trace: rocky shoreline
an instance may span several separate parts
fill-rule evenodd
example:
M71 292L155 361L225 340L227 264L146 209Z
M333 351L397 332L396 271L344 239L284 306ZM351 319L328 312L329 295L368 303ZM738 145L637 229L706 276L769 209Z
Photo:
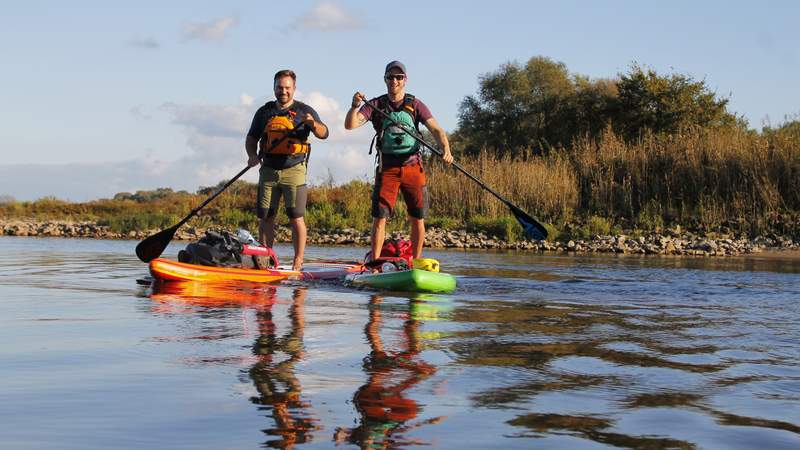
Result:
M799 250L800 243L790 237L774 235L762 236L752 239L728 237L707 237L688 232L667 231L636 236L619 235L615 236L596 236L590 240L550 241L525 241L509 242L481 233L469 233L463 230L445 230L431 227L427 230L425 246L431 248L493 249L504 249L562 253L603 253L701 256L731 256L755 253L767 250ZM49 221L40 221L13 219L0 219L0 234L7 236L28 236L140 240L160 230L134 231L124 234L111 231L108 227L91 222ZM369 243L369 232L362 232L352 229L327 232L308 230L308 243L320 245L356 245L366 247ZM205 230L187 226L176 232L175 240L192 241L204 235ZM290 242L290 230L286 227L279 227L275 236L278 242Z

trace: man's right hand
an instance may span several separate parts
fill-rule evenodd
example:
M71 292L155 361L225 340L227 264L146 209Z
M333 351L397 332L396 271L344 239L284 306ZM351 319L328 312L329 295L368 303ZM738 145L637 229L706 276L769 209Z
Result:
M360 127L367 121L366 117L362 114L358 108L365 99L364 93L356 92L353 96L351 104L351 107L346 114L344 123L345 129L350 130Z
M359 92L356 92L353 96L351 107L353 109L358 108L360 104L364 101L365 101L365 97L363 93Z
M250 155L248 158L248 165L249 167L253 167L260 164L260 158L256 155Z

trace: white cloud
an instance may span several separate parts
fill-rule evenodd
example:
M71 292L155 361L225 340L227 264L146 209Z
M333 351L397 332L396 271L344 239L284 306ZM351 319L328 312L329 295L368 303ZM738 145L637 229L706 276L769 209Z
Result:
M367 124L355 130L345 130L343 125L346 111L341 109L337 100L315 91L305 95L298 93L298 99L314 107L322 120L329 128L329 138L323 141L316 141L312 143L312 154L309 166L308 178L310 183L318 183L327 179L330 172L336 182L340 183L355 179L362 179L372 176L374 155L368 155L369 145L374 132L371 126Z
M178 159L169 161L148 156L129 161L87 164L46 165L42 164L0 165L0 196L9 195L18 200L30 200L53 195L65 200L80 201L112 197L117 193L166 187L194 192L201 186L210 186L229 179L246 166L244 139L256 107L242 104L230 105L165 103L158 110L184 133L189 154ZM346 113L336 100L319 92L310 92L307 96L298 91L297 98L315 108L329 128L330 137L323 141L312 138L312 153L310 158L308 178L310 184L319 184L332 175L336 183L343 183L353 179L372 179L374 157L367 154L373 131L369 124L353 131L344 131L343 122ZM254 167L242 178L251 182L257 181L259 171ZM136 107L130 111L135 115L142 113L142 108Z
M227 31L238 24L238 17L232 16L203 23L194 23L190 22L183 25L182 35L185 41L192 40L207 40L216 41L224 39Z
M336 3L330 2L320 2L310 12L300 17L295 21L295 25L302 29L326 31L346 31L364 28L364 22L353 16Z
M252 105L254 101L254 97L251 96L246 93L242 93L240 96L240 105L244 106L248 106Z
M236 138L242 137L247 130L242 131L244 127L248 126L252 117L247 117L250 113L242 106L228 106L204 104L181 105L170 102L162 105L160 109L172 115L172 123L185 127L190 136L198 134L208 136L216 136Z
M148 121L152 119L152 114L146 110L143 106L139 105L132 107L129 111L133 117L137 118L136 119Z
M137 38L133 39L128 43L132 46L150 50L157 49L160 47L160 43L155 39L151 37L145 37L143 38Z

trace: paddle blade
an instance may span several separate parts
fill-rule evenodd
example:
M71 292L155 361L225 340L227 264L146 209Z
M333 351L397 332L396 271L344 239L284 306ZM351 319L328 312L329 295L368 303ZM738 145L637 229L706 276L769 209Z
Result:
M528 236L533 240L546 240L548 233L545 227L535 219L517 207L509 204L511 210L515 217L522 227L527 236Z
M144 262L148 262L160 256L169 244L177 230L177 226L173 226L173 227L163 230L141 241L136 247L136 254L139 259Z

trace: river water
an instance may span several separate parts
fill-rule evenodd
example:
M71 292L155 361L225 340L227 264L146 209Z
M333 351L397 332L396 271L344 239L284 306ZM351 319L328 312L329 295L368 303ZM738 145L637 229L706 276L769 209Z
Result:
M134 255L135 241L0 237L0 449L82 449L435 448L483 449L490 448L643 448L798 449L800 440L800 261L779 257L703 258L562 256L506 252L427 251L458 277L458 290L448 295L407 295L346 288L333 283L307 284L296 282L228 288L180 284L156 291L136 283L148 270ZM366 248L310 247L308 258L357 259ZM173 243L164 254L172 258L185 243ZM289 247L278 246L278 255L288 257Z

